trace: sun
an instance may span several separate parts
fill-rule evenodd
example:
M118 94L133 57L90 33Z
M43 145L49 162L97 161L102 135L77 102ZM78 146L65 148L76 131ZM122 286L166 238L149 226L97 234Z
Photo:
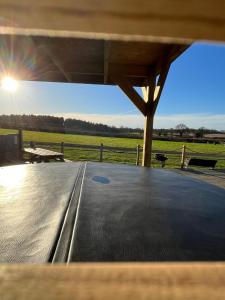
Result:
M1 83L2 88L8 91L9 92L13 93L17 90L18 86L18 82L13 77L9 76L6 76L2 78Z

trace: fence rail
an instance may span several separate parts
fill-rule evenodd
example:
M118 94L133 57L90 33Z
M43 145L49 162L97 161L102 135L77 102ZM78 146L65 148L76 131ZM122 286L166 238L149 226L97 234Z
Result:
M99 160L101 163L104 159L104 153L110 153L108 152L116 153L120 153L131 154L136 155L136 165L140 164L141 155L143 151L142 147L138 144L137 147L115 147L103 145L104 144L94 145L78 144L68 143L60 142L62 143L50 142L31 142L39 146L48 147L53 147L51 148L57 147L60 152L64 153L65 149L77 149L92 150L99 151ZM218 160L225 160L225 151L218 153L201 153L191 149L185 146L185 153L183 153L184 149L184 145L183 147L177 148L173 150L169 150L153 149L152 153L154 154L159 153L165 155L169 155L178 156L180 160L182 168L184 161L187 157L198 157L207 158L212 157ZM24 142L24 146L28 146L29 142Z

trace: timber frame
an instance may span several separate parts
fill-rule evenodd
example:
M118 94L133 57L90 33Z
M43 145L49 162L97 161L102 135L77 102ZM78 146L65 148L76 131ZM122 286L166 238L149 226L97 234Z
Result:
M150 69L148 77L145 82L142 88L143 97L141 97L131 84L125 78L121 76L116 74L112 77L114 81L119 87L127 96L137 108L145 117L144 136L143 150L142 165L144 167L151 167L152 144L153 128L154 117L160 98L170 67L170 61L165 61L161 67L161 71L158 76L154 67Z

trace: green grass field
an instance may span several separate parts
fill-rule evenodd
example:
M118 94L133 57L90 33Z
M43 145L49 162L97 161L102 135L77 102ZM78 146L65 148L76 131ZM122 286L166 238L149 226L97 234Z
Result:
M97 136L75 135L69 134L49 133L29 131L23 131L23 138L25 142L33 141L37 143L39 142L70 143L89 145L100 145L102 142L105 146L131 148L136 148L139 143L142 146L143 141L139 139L119 138L103 137ZM84 149L66 148L65 146L65 158L76 161L79 160L84 160L99 161L99 151ZM209 154L208 158L213 158L212 153L222 153L221 155L225 157L225 146L221 145L193 143L186 143L187 147L192 150L197 152ZM128 163L135 164L136 156L133 152L129 154L125 153L105 152L103 157L105 162L122 163ZM181 151L181 147L185 143L181 142L161 141L153 141L153 150L176 151ZM171 168L179 167L180 165L181 156L173 155L167 155L168 159L166 167ZM0 135L3 134L16 133L16 130L4 129L0 129ZM225 168L225 159L218 159L217 168ZM159 163L153 159L153 167L160 167ZM55 151L59 151L60 145L53 148ZM194 152L192 157L195 156Z

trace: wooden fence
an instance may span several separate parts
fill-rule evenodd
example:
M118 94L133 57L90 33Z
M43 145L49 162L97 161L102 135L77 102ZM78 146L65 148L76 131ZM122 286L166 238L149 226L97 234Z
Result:
M99 151L98 160L103 163L104 159L104 154L111 152L121 154L131 154L135 157L135 161L136 165L141 165L141 158L143 150L141 146L137 144L137 147L128 148L122 147L115 147L103 145L102 143L99 145L73 144L61 142L62 143L39 142L31 142L38 146L43 147L54 148L58 148L60 152L64 153L66 148L73 149L81 149L88 150ZM185 154L184 151L184 146L173 150L165 150L153 149L152 153L154 159L155 154L158 153L165 155L177 156L180 165L182 168L185 158L195 157L208 158L213 158L217 160L225 160L225 151L218 153L202 153L194 151L188 148L185 148ZM27 146L28 142L26 142L23 144Z

